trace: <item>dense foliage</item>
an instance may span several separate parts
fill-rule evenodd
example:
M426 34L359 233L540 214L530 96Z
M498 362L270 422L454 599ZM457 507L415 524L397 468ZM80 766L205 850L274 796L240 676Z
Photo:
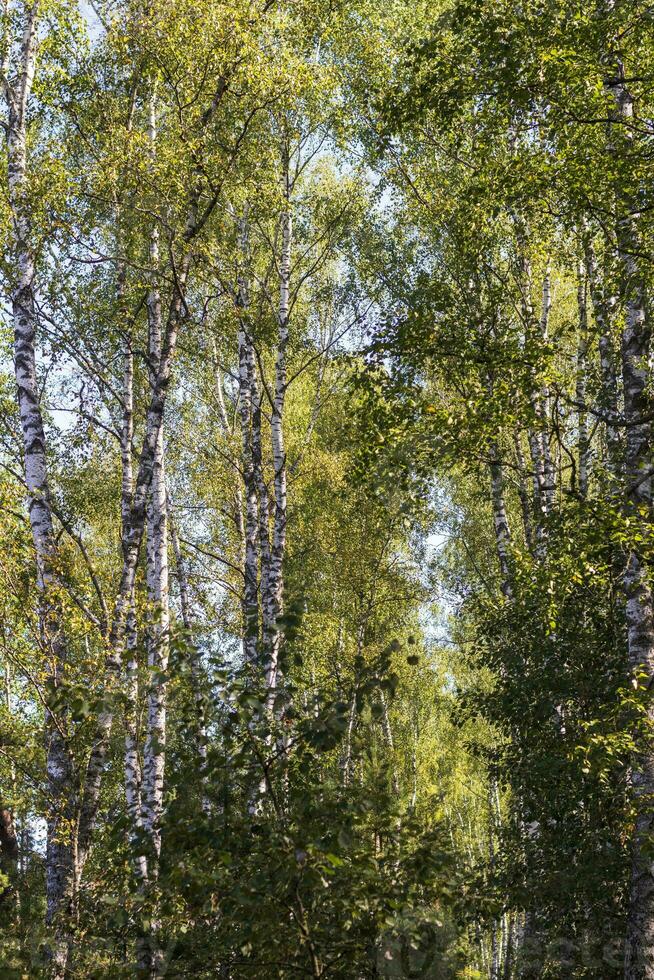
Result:
M1 16L4 150L0 226L4 312L0 332L0 972L6 977L91 978L143 977L524 978L654 978L654 825L652 517L652 62L654 16L641 0L376 2L303 0L7 1Z

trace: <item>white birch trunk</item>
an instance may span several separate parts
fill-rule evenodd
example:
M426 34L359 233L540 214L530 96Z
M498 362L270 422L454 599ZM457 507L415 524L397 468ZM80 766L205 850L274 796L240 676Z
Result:
M344 789L351 783L352 773L353 739L358 716L356 702L359 684L358 676L355 680L352 692L348 717L348 723L345 735L344 746L341 762L341 781ZM357 658L362 657L365 635L365 624L360 624L357 633ZM339 654L342 655L344 651L343 634L343 621L339 624L338 645Z
M517 474L517 490L521 506L525 542L530 552L533 548L533 532L531 508L528 491L525 483L526 467L521 441L521 435L519 431L515 429L514 434L514 445Z
M491 487L491 496L496 546L500 571L501 589L506 598L510 598L512 593L511 585L510 550L511 537L504 496L504 485L502 464L497 443L493 441L490 447L490 460L489 464Z
M129 839L132 849L135 874L142 884L147 878L147 862L145 856L137 853L142 825L141 814L141 769L139 753L138 724L138 696L139 692L137 648L137 622L134 593L132 592L126 624L126 650L125 687L126 706L125 715L124 772L127 812L130 819ZM127 337L125 341L122 396L123 410L121 433L121 458L122 466L121 489L121 539L124 539L130 513L133 491L133 470L132 459L134 428L134 411L133 398L134 364L131 338ZM118 289L119 306L124 313L125 270L122 266L119 272Z
M240 468L235 459L233 463L237 478L234 483L233 518L238 541L241 550L242 568L245 564L245 525L243 511L243 495L240 476ZM213 357L215 365L214 373L215 391L221 427L226 438L232 434L232 430L228 421L224 398L222 377L217 361L215 346L213 344Z
M146 574L149 616L147 635L148 668L147 731L144 752L142 792L142 810L143 828L149 839L149 879L156 880L161 847L161 822L163 806L166 734L166 678L169 650L169 593L167 499L165 473L163 423L162 418L156 436L152 475L147 504ZM159 262L158 230L154 226L150 238L150 263L154 276L147 299L149 338L150 381L153 389L159 372L162 349L162 302L156 279ZM153 92L149 105L149 133L150 145L154 154L157 136L156 117L156 98Z
M601 388L599 404L606 417L605 425L607 452L607 468L614 482L620 473L621 465L621 445L619 431L616 424L618 416L618 387L613 339L613 325L616 309L616 298L608 292L600 277L596 255L590 236L587 235L585 243L585 266L588 279L594 316L598 332L598 345L600 362Z
M146 578L148 609L148 622L146 636L148 676L146 733L144 749L141 794L143 832L148 840L147 866L149 886L157 881L162 841L167 711L167 676L169 652L169 589L167 500L164 453L164 425L161 417L154 447L153 469L146 506ZM152 278L147 300L149 342L148 347L151 392L153 392L160 369L163 331L161 297L157 282L159 259L158 231L155 225L151 231L149 255ZM147 946L149 975L154 979L161 975L162 961L158 932L161 927L154 907ZM149 136L151 155L155 156L157 135L156 110L156 94L153 90L149 102Z
M270 575L271 556L270 541L270 505L268 487L265 476L262 446L262 401L263 393L259 390L252 364L251 371L251 384L252 416L251 443L253 466L253 473L258 499L258 543L259 565L259 593L261 597L261 607L263 631L264 638L270 635L274 625L274 612L271 602ZM269 654L264 640L264 657Z
M391 723L386 698L382 689L380 689L379 694L381 709L382 728L386 745L392 760L391 767L391 783L394 795L399 801L400 793L400 785L398 772L394 757L394 742Z
M179 254L175 259L175 274L171 297L168 307L161 356L146 416L144 441L141 450L131 509L123 538L123 565L118 592L115 602L105 667L105 689L110 695L115 691L125 645L125 629L145 523L146 502L152 478L158 437L170 382L179 329L186 312L185 296L193 255L193 243L217 201L215 196L204 211L200 212L200 203L205 184L199 167L188 194L186 219L179 240ZM103 770L113 723L113 709L110 704L99 716L93 745L86 768L79 824L78 861L81 869L88 855L96 822ZM219 76L212 100L200 119L199 132L204 132L216 115L228 87L226 77Z
M134 585L139 553L145 525L146 503L154 468L157 445L177 341L177 337L184 306L184 294L192 256L187 248L177 268L177 277L168 312L163 350L146 417L145 433L140 455L131 509L123 540L123 566L113 614L105 667L105 687L108 695L116 690L125 646L126 621ZM99 716L94 742L87 765L80 819L78 858L82 868L88 854L96 821L101 783L113 720L113 707L109 703ZM193 222L190 217L184 238L193 238Z
M545 408L542 398L542 393L537 384L535 367L532 371L532 384L530 396L534 422L527 435L532 467L533 494L535 519L535 547L537 552L542 554L545 544L545 522L548 512L551 493L548 487L548 479L551 468L551 460L549 466L544 452L546 445L549 453L549 445L546 435ZM542 331L547 329L547 321L549 314L549 276L546 276L543 286L543 303L540 325L537 319L532 297L533 283L531 263L527 254L527 237L524 222L518 216L514 216L518 259L518 283L520 291L520 302L525 334L525 344L536 344L542 339Z
M411 772L412 782L412 791L409 806L409 812L414 813L416 808L418 796L418 776L417 753L419 741L418 723L416 719L412 728Z
M249 306L249 288L246 270L249 246L247 212L239 222L239 237L240 263L236 301L239 318L238 345L239 369L239 406L242 447L242 469L245 499L244 591L243 606L243 653L246 664L255 665L258 654L259 618L258 570L258 545L259 513L252 430L254 410L253 396L255 373L254 355L251 338L248 331L247 317Z
M626 434L625 447L626 511L641 517L647 534L651 512L651 410L649 361L651 330L647 309L646 277L639 258L638 214L633 211L633 202L621 195L617 201L622 212L617 225L618 253L624 281L625 317L622 335L622 369ZM625 950L625 980L637 980L654 975L654 869L649 851L654 830L654 752L650 741L640 735L637 741L631 776L632 793L636 811L636 824L632 842L632 875ZM623 579L625 593L629 659L632 672L642 689L650 689L654 675L654 616L652 595L646 563L639 549L631 547ZM630 125L634 115L633 99L626 84L623 65L617 60L614 77L608 83L616 104L616 125L620 131L611 149L622 161L629 157L632 140ZM654 709L648 697L647 708L650 723L654 722Z
M187 565L180 543L171 503L169 497L168 504L168 517L171 541L175 558L175 567L180 593L180 603L184 628L189 646L189 653L193 691L196 713L196 749L198 758L201 792L201 804L203 812L207 815L212 811L207 791L208 770L207 772L208 750L205 703L203 691L203 680L200 661L200 654L193 639L193 619Z
M257 543L258 531L258 502L252 446L252 362L251 343L243 325L238 334L239 352L239 402L241 427L244 489L245 493L245 550L244 585L244 629L243 648L245 663L255 664L257 659L259 609L258 592L258 573L257 569L258 557Z
M207 212L200 213L199 204L204 185L199 174L189 193L187 216L181 236L180 256L176 260L176 274L167 313L161 353L155 379L151 386L151 395L145 422L145 431L130 512L123 538L123 567L114 608L105 667L105 686L108 694L115 692L125 645L125 629L146 519L146 505L155 466L157 448L180 326L186 311L185 293L193 256L192 243L206 220ZM113 721L113 708L109 705L99 716L94 742L87 765L79 826L78 860L82 868L89 851L96 820L102 777ZM225 79L220 77L214 99L201 118L201 130L209 125L219 106L226 89Z
M4 79L8 116L6 130L7 152L7 191L12 227L11 254L14 266L11 299L14 334L14 366L22 437L25 480L29 496L29 515L36 560L42 642L51 669L50 680L58 688L63 678L68 657L61 612L56 596L55 558L56 548L49 492L45 434L40 406L40 394L36 371L35 345L37 330L36 299L36 272L30 203L27 146L27 110L35 74L37 50L37 28L40 11L39 2L24 8L24 21L16 74L12 83ZM47 816L46 883L46 918L54 933L49 950L51 977L58 980L65 974L74 924L74 907L77 876L75 829L76 806L73 765L66 737L65 716L46 716L46 750L49 808Z
M286 546L287 512L287 478L283 420L287 377L287 363L286 359L289 336L291 297L290 279L291 275L292 231L290 168L288 149L284 148L283 161L283 186L284 208L281 217L281 253L279 267L280 282L277 354L275 369L275 385L271 421L272 456L274 475L274 516L269 581L270 598L269 602L270 618L273 628L265 642L267 656L266 683L268 691L273 695L278 683L278 668L281 636L276 624L283 611L284 590L283 565Z
M355 687L350 704L348 716L348 722L345 735L344 744L344 749L341 761L341 783L343 788L347 788L350 784L352 773L352 744L355 728L357 716L356 705L356 689Z
M587 354L588 350L588 325L586 291L586 284L583 265L580 261L577 271L578 281L577 285L578 325L576 398L577 406L578 432L577 436L578 454L578 485L581 496L586 497L588 489L589 461L589 444L588 415L586 407Z
M142 825L141 804L141 787L142 777L139 750L138 725L138 698L139 690L138 677L136 608L132 601L126 625L126 651L127 655L126 672L126 706L124 754L125 786L127 813L130 820L129 840L132 851L134 868L137 879L142 885L147 881L148 875L147 860L145 855L139 853Z
M163 804L166 732L166 675L168 663L169 635L169 620L166 497L163 452L163 431L160 427L150 498L147 509L147 584L149 615L147 635L148 667L147 732L144 750L143 779L143 825L150 838L154 872L161 848L161 819Z
M544 384L541 388L539 401L541 416L541 428L540 432L543 476L544 480L544 497L547 514L552 511L556 486L556 474L550 447L550 433L549 429L550 409L550 392L548 384ZM540 324L540 338L544 346L547 342L550 312L552 303L551 294L551 274L550 267L548 262L542 285L542 298Z

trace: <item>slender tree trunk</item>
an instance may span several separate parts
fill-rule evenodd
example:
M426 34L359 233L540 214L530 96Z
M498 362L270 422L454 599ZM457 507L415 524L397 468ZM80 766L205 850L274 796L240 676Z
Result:
M601 391L599 401L599 406L606 418L605 426L607 451L607 467L614 484L618 477L621 467L621 448L619 431L616 423L618 418L618 386L616 370L616 360L613 341L613 324L615 315L616 297L608 293L600 277L596 255L590 234L586 233L584 250L586 274L587 274L595 322L597 326L601 381Z
M187 565L180 543L170 498L168 504L168 517L171 541L175 558L175 567L180 593L180 601L183 624L189 646L189 657L191 669L191 676L196 713L195 739L198 759L201 791L201 804L203 812L208 815L212 811L207 791L208 771L207 767L208 757L208 744L205 700L203 690L204 686L200 661L200 654L193 637L193 619Z
M245 526L243 510L243 496L241 483L240 467L234 459L233 464L237 477L234 483L233 514L233 519L238 541L242 554L242 566L245 566ZM220 420L221 427L226 438L232 436L232 430L228 421L223 392L223 383L214 345L213 353L215 365L214 377L216 398Z
M496 858L495 843L496 828L499 824L500 815L499 806L499 790L495 778L491 777L488 788L489 838L488 855L490 876L492 880L495 873ZM501 974L502 950L502 932L503 916L501 921L493 920L491 926L491 957L490 980L500 980Z
M243 605L244 623L243 654L246 664L254 665L257 661L259 628L258 554L259 513L252 430L254 413L253 394L255 374L254 354L247 321L247 314L249 307L249 287L246 273L249 247L247 213L239 222L240 265L236 300L239 317L238 346L239 366L239 404L242 446L242 468L245 497L245 538L244 597Z
M243 474L245 497L245 557L244 580L244 639L243 643L245 662L251 664L256 664L259 627L258 569L258 550L257 545L259 524L257 491L252 446L252 417L253 413L251 380L253 369L253 361L250 340L242 324L239 333L239 399L242 440Z
M391 780L393 792L399 800L400 788L399 778L396 764L394 758L394 742L388 706L383 690L380 689L379 694L381 713L382 728L384 735L384 740L392 761L391 770Z
M511 574L509 552L511 538L504 497L503 472L497 442L493 441L490 447L490 460L489 465L491 484L491 494L496 546L500 568L501 588L505 597L510 598L512 593L511 584Z
M352 772L353 738L356 726L357 716L357 709L356 700L358 689L358 680L356 676L352 692L348 717L348 723L345 735L343 752L341 760L341 781L343 788L347 788L352 778ZM365 626L360 624L357 635L357 658L361 657L363 650ZM343 651L343 645L342 622L339 627L339 652Z
M533 420L527 434L532 467L533 493L535 521L535 552L542 554L545 546L545 523L553 493L551 475L552 468L549 456L549 441L546 416L546 406L543 402L544 391L538 382L538 370L536 362L532 367L532 380L530 396ZM540 323L537 319L532 296L533 288L533 279L531 263L527 251L527 231L523 220L518 215L514 215L517 250L518 270L517 274L526 348L532 347L532 353L538 350L546 331L549 314L550 296L549 272L545 276L542 293L542 307Z
M502 973L502 980L511 980L513 972L513 962L515 957L516 937L516 921L514 915L509 914L507 924L507 936Z
M162 842L162 826L166 745L167 677L169 650L169 591L167 499L164 454L164 426L161 418L156 437L152 474L146 509L146 578L149 620L146 634L148 679L146 736L143 755L142 804L142 826L148 841L147 865L149 886L157 881ZM161 297L156 279L159 262L159 246L158 231L155 225L150 235L150 264L154 276L147 298L149 340L150 384L153 391L160 368L163 329ZM162 962L158 933L160 926L155 907L149 936L150 954L149 973L152 978L160 977ZM156 118L156 94L153 90L149 105L149 138L152 155L156 152L157 127Z
M125 643L126 626L146 518L146 505L155 463L156 449L171 377L179 330L187 311L186 300L187 285L194 256L193 244L219 199L214 195L205 209L201 211L200 204L207 183L199 165L188 191L185 223L176 243L171 243L172 260L175 272L166 318L161 354L145 420L145 429L130 512L123 537L123 567L114 607L104 673L108 704L98 717L95 735L85 774L79 823L78 862L81 870L88 855L96 823L102 778L113 722L113 710L110 700L118 685ZM213 98L199 120L199 134L205 132L217 113L228 88L228 78L219 76Z
M34 239L31 217L27 147L27 110L35 74L37 50L37 26L41 6L36 2L24 8L23 30L15 82L5 88L8 114L6 130L7 148L7 192L11 215L13 274L11 301L14 330L14 366L23 445L25 480L29 496L29 517L36 559L43 651L51 667L50 682L57 689L64 679L68 654L56 579L56 548L50 499L46 452L46 438L40 407L40 394L36 371L35 345L37 330ZM77 875L76 848L76 809L74 769L68 741L66 711L59 711L56 718L52 711L46 714L46 750L49 808L47 816L46 881L46 918L54 936L49 950L51 976L56 980L63 978L66 968L70 936L74 926L74 906Z
M146 637L148 677L146 736L143 754L142 805L142 823L144 834L148 840L147 866L149 886L156 884L161 851L166 741L167 678L169 643L168 567L167 544L167 516L163 440L163 428L160 428L150 495L147 508L146 574L149 618ZM155 906L152 917L149 938L149 976L157 979L161 974L162 957L158 937L160 925Z
M517 490L521 506L525 542L530 552L534 546L533 526L530 501L526 483L526 466L521 441L521 437L520 432L516 429L513 434L515 457L517 473Z
M274 626L283 612L284 589L283 566L286 544L287 514L287 487L286 458L283 421L287 378L287 353L291 305L290 277L291 273L292 231L290 164L287 145L283 153L283 186L284 208L281 217L281 253L279 266L280 282L277 353L275 372L275 385L271 421L272 454L274 474L274 518L269 580L270 602L270 618ZM274 693L278 683L278 666L281 637L280 631L274 628L267 639L267 658L266 683L269 692Z
M263 393L257 384L256 375L252 369L251 375L252 423L251 429L253 468L258 501L258 543L259 565L259 592L261 597L263 636L268 638L275 628L274 611L271 604L270 575L271 556L270 539L270 506L268 488L265 475L262 447L262 403ZM268 654L265 638L264 641L264 657Z
M556 488L556 473L550 446L550 388L545 382L541 387L538 399L541 416L541 427L540 432L542 463L544 482L544 497L546 512L550 513L553 507ZM542 289L541 316L539 321L540 333L540 341L543 346L547 345L550 311L551 313L551 274L549 260L543 280Z
M651 412L649 359L651 331L647 310L646 278L639 257L638 215L634 213L632 201L622 194L617 198L621 212L616 229L619 255L624 282L625 316L622 338L622 368L626 433L625 451L626 503L627 513L640 519L647 534L651 513ZM636 811L636 823L632 844L632 876L625 951L625 980L643 980L654 975L654 874L650 854L651 841L654 830L654 752L650 737L637 734L637 746L632 767L631 782ZM654 610L647 566L639 547L633 545L628 556L624 577L629 658L632 673L643 691L649 692L654 676ZM628 159L632 142L631 122L634 115L633 99L625 81L624 67L617 57L614 76L608 84L616 103L616 133L612 149L621 161ZM648 692L647 711L650 724L654 723L654 707Z
M345 734L344 744L344 748L341 760L341 783L343 788L347 788L350 783L352 772L352 743L355 727L357 714L356 709L356 688L351 698L348 716L348 722Z
M199 186L192 194L188 219L183 237L186 247L177 265L177 273L168 312L162 353L145 420L145 433L141 450L131 507L123 538L123 567L114 609L105 665L105 688L109 695L116 691L125 644L126 626L145 523L147 499L154 469L157 444L170 380L178 333L185 309L185 291L191 264L192 254L189 245L195 235L198 224ZM113 708L109 704L98 718L96 732L86 771L80 817L78 859L82 868L88 855L96 822L101 783L113 720Z
M576 394L578 426L578 485L580 494L585 498L588 490L589 451L588 413L586 407L587 356L588 348L588 326L586 292L586 283L584 273L583 264L579 262L578 269L577 297L579 324L578 329Z
M419 727L417 713L413 720L412 731L411 766L412 791L409 806L410 813L415 812L418 798L418 759Z
M10 809L0 804L0 871L8 878L8 884L0 888L0 907L3 911L3 916L7 917L11 914L7 912L7 903L14 890L18 867L19 857L19 847L14 825L13 815Z
M20 865L20 850L15 829L14 815L11 808L4 805L0 798L0 872L7 876L8 882L4 887L0 885L0 908L5 904L5 917L13 918L11 912L7 913L7 904L12 895L16 896L15 907L18 911L18 894L15 887ZM12 715L10 670L8 663L5 667L5 705L8 717ZM13 760L10 765L10 790L13 796L16 791L16 774ZM2 631L4 641L4 629Z
M132 850L135 874L142 884L147 878L147 862L145 856L138 853L142 828L141 807L141 769L139 753L138 724L138 698L139 692L137 647L138 643L135 598L132 591L126 625L126 643L125 696L126 700L125 721L124 766L126 802L130 826L129 838ZM125 338L122 396L123 402L123 415L121 433L122 482L121 493L122 540L124 539L131 509L133 490L133 471L132 460L134 425L133 389L134 367L131 336ZM121 266L118 285L119 306L124 315L125 269Z
M139 752L138 723L138 697L139 693L137 647L137 625L135 604L133 602L128 615L126 630L126 651L127 655L125 692L126 698L124 760L127 813L130 821L129 839L133 855L134 870L138 881L143 885L147 880L147 857L140 852L142 827L142 807L141 790L142 776Z

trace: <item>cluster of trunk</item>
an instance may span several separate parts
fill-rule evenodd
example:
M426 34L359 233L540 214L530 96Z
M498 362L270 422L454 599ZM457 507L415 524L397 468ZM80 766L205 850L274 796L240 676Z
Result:
M535 353L546 344L552 285L548 267L542 281L540 314L536 310L532 269L529 257L529 233L525 222L514 214L516 275L525 348L533 358L529 424L510 433L498 430L489 442L487 455L490 491L501 590L509 602L514 594L511 555L513 535L505 502L506 470L510 465L523 517L521 535L537 562L547 557L548 520L556 505L556 491L562 484L562 471L573 469L570 490L585 499L592 483L621 509L635 531L626 553L616 545L614 571L623 583L618 612L625 618L631 681L643 694L649 724L654 723L654 711L649 693L654 675L654 610L649 563L638 542L650 534L652 476L651 326L648 302L648 279L643 264L637 204L617 186L615 191L616 217L612 233L602 241L603 268L596 257L597 229L585 218L578 227L576 388L571 403L576 414L576 445L574 453L561 444L552 415L551 393L541 380ZM649 853L654 825L654 753L650 737L637 731L630 780L636 816L624 971L629 980L651 976L654 971L654 877ZM619 55L613 55L606 87L615 102L607 146L619 169L633 153L634 104ZM600 381L595 397L589 398L590 374ZM592 369L591 352L597 350L597 370ZM619 345L614 341L618 322L622 325Z
M189 190L184 223L178 234L174 281L165 311L156 281L159 262L157 229L152 230L150 252L154 280L147 300L150 392L135 473L133 463L135 456L134 357L131 338L126 336L121 404L122 511L122 572L110 622L99 623L106 651L102 689L104 701L84 772L77 771L70 743L73 732L66 705L55 699L45 718L49 809L46 863L47 922L50 927L50 974L58 980L70 969L79 888L97 820L102 778L113 725L115 696L123 688L129 703L125 743L125 780L128 811L132 818L134 841L148 839L147 853L135 854L135 868L143 884L155 881L161 841L166 720L166 682L169 624L168 595L168 521L164 458L164 413L180 326L187 312L186 293L194 256L193 245L217 200L201 211L204 182L201 172ZM29 200L30 176L27 146L27 113L36 69L41 8L37 1L24 8L22 34L13 75L9 75L9 50L3 70L8 119L6 134L9 203L13 230L12 253L14 272L11 297L14 331L14 366L23 443L24 470L40 598L41 642L44 662L51 665L50 687L56 693L65 677L69 658L63 598L67 584L59 576L55 520L57 513L48 482L47 442L41 409L36 360L36 343L38 326L36 241ZM148 664L146 739L141 766L137 726L138 676L135 588L143 535L147 540L146 580L150 614L146 640ZM200 132L206 131L216 116L228 86L225 77L218 78L213 99L200 119ZM119 266L116 307L123 323L130 321L125 308L125 268ZM158 975L156 944L148 943L148 974ZM150 138L156 142L155 98L150 99ZM183 586L185 617L189 619L188 588ZM184 576L183 564L178 557L178 577Z
M244 571L243 614L243 651L245 663L251 667L253 680L264 685L268 712L272 712L280 681L280 652L283 633L280 621L284 607L284 559L286 548L287 509L287 463L284 436L284 411L287 388L287 353L292 302L291 276L292 226L291 180L289 155L286 146L282 153L282 209L279 219L279 254L275 257L278 271L278 300L274 309L276 328L274 375L271 384L265 376L262 357L258 349L250 307L250 263L248 211L239 219L239 262L234 298L238 322L238 394L241 437L241 466L243 489L238 495L238 503L245 511L237 523L242 530Z

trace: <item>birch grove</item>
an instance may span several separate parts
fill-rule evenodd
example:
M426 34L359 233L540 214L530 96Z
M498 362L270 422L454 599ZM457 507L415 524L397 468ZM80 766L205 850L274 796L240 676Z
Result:
M0 343L0 975L9 977L86 978L487 977L491 980L654 978L654 824L652 504L652 61L654 20L642 0L516 4L509 0L446 0L436 5L370 0L156 0L152 3L6 0L0 17L4 180L0 225L4 314Z

